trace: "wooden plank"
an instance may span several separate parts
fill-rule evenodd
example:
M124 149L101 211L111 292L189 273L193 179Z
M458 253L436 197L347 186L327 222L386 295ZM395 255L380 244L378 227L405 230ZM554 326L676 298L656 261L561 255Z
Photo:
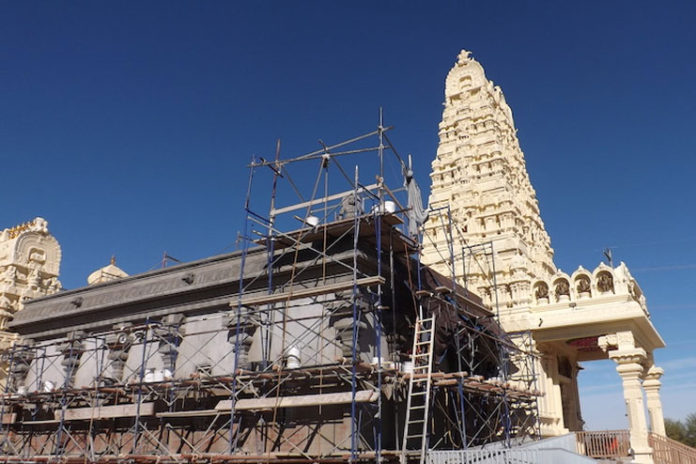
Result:
M138 412L136 404L128 404L108 406L77 408L65 409L64 420L79 420L102 419L124 417L134 417L139 413L140 416L150 416L154 415L154 403L141 403ZM60 420L61 416L61 411L59 410L54 412L54 416L56 420Z
M168 412L161 412L156 414L157 417L173 418L177 418L184 417L182 418L191 417L211 416L214 415L223 414L226 412L213 409L209 409L207 410L192 410L188 411Z
M249 399L241 399L236 402L235 410L271 410L275 408L284 408L340 404L352 403L352 392L341 392L339 393L333 393L284 397L276 397ZM374 402L378 399L379 394L372 390L362 390L356 392L355 401L359 403ZM216 410L231 410L231 400L222 400L215 407Z
M353 288L353 280L349 281L326 285L276 294L252 296L241 300L242 306L251 306L265 304L269 304L284 301L305 298L318 295L332 293ZM385 278L378 276L374 276L357 279L357 286L367 286L385 283ZM239 303L233 302L229 306L236 307Z

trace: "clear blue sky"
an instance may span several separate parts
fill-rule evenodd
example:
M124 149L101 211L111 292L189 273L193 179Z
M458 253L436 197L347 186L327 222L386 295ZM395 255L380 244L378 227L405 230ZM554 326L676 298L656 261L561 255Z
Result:
M663 389L666 416L678 418L696 410L696 362L694 281L696 276L695 194L696 90L695 30L696 6L693 2L508 2L219 2L0 2L0 145L2 201L0 228L42 215L63 247L62 282L68 289L83 285L88 274L116 255L120 267L132 274L156 268L164 250L184 261L232 250L240 223L247 171L243 168L252 154L271 156L278 137L287 156L316 149L318 137L330 144L374 128L378 106L383 106L397 147L416 156L416 175L427 192L429 167L436 150L445 76L460 49L471 49L492 80L501 85L515 117L523 150L559 266L566 271L598 265L603 247L614 246L616 260L625 260L643 287L656 325L670 346L655 355L667 371ZM594 363L583 374L582 404L590 428L625 426L618 376L610 364Z

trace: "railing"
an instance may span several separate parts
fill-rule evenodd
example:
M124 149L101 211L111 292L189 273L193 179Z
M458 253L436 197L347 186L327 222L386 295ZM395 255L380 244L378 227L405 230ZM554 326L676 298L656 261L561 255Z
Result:
M630 442L629 430L608 430L606 431L586 431L576 432L578 453L597 459L604 459L621 458L629 456Z
M650 433L649 436L649 443L653 450L653 459L656 464L696 464L696 449L666 437Z
M527 449L513 448L511 449L476 449L452 451L430 451L427 455L427 464L433 464L550 464L590 464L596 461L561 448Z

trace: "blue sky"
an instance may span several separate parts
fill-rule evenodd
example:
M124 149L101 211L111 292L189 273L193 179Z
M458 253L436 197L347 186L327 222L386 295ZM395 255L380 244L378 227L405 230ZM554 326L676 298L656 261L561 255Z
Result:
M696 360L694 282L696 275L695 195L696 87L694 4L665 2L440 2L435 4L410 2L34 2L0 2L0 153L3 199L0 228L42 215L63 247L62 282L68 289L83 285L87 275L115 255L121 268L133 274L157 267L164 250L181 260L191 260L234 249L248 172L243 167L253 154L270 157L280 137L285 157L318 149L317 138L332 143L374 129L382 105L395 145L415 156L416 176L427 192L429 167L436 150L445 76L462 47L472 51L509 101L559 267L570 272L580 265L594 269L604 247L613 246L616 260L626 261L646 293L654 322L669 345L655 356L666 369L663 391L665 416L679 418L696 410ZM611 363L593 363L583 373L581 395L589 428L625 427L619 379Z

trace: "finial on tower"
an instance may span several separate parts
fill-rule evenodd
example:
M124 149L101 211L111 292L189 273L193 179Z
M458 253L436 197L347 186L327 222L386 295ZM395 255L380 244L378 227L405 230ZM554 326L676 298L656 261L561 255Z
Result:
M458 56L458 64L462 64L466 62L471 61L471 56L470 58L471 52L467 50L462 49Z

